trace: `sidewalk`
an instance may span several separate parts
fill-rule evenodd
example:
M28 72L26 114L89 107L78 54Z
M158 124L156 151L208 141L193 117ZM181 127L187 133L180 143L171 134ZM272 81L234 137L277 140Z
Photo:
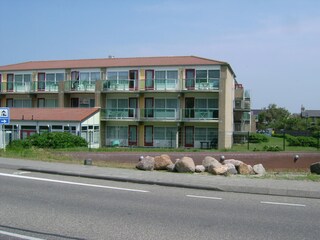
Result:
M46 173L100 179L147 184L153 184L165 186L180 187L230 192L261 194L285 196L298 197L316 198L320 199L320 183L315 182L288 180L256 179L248 178L241 176L232 176L228 177L208 175L198 174L188 174L152 171L153 172L131 169L107 168L84 165L79 165L59 163L53 163L37 161L5 158L0 158L0 168L12 169L16 170Z

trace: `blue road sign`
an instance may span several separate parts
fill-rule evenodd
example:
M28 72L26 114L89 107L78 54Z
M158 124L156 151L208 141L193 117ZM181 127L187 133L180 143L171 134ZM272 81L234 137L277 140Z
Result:
M8 108L0 108L0 125L3 124L9 124L10 122L10 109Z

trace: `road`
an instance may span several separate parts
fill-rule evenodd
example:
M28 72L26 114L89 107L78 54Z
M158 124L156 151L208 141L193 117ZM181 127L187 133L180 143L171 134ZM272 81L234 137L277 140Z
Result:
M16 170L0 169L0 239L9 240L27 239L31 240L48 239L78 240L83 239L181 239L186 240L193 239L289 239L319 239L320 231L319 225L320 205L319 200L313 199L296 198L230 193L136 184L70 177L26 172L13 172Z

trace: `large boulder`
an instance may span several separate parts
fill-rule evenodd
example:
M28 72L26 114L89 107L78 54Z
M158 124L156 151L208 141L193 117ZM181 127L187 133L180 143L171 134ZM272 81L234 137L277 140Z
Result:
M238 172L236 168L233 164L229 163L225 164L226 167L227 165L228 173L229 174L234 175L238 174Z
M316 163L311 164L310 169L311 173L320 174L320 162L316 162Z
M205 167L202 165L196 165L195 168L195 172L200 173L205 172Z
M171 172L175 172L176 171L175 166L175 164L171 163L173 164L167 165L166 170L167 168L167 171Z
M155 162L153 157L147 156L148 157L140 158L140 159L136 166L137 169L141 170L150 171L154 170L154 164Z
M192 158L188 157L184 157L182 158L177 160L175 164L175 168L177 171L178 172L195 172L195 164Z
M254 173L258 174L259 175L263 175L267 172L266 171L262 164L257 164L253 166L253 169Z
M253 171L251 166L244 163L241 163L237 168L237 169L239 173L239 174L246 175L252 174Z
M173 164L170 158L167 154L163 154L160 156L156 156L154 159L154 169L157 170L166 170L168 165L169 165Z
M216 168L221 167L222 164L216 159L212 157L208 156L209 157L205 157L202 162L202 164L206 169L206 171L209 171L209 167L211 166L211 168Z
M230 163L234 165L235 167L239 167L241 163L242 165L243 162L242 161L233 159L226 159L228 160L224 160L223 163L224 164Z
M221 165L221 164L218 160L213 157L209 156L207 156L203 159L202 164L205 168L206 171L208 171L209 164L210 165L214 165L214 167L220 167Z
M227 173L228 171L228 166L224 165L222 165L219 167L213 167L213 165L210 165L208 168L208 172L214 175L223 175Z

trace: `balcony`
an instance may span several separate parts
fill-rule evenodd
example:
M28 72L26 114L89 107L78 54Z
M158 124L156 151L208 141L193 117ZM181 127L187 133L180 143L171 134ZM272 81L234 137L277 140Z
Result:
M124 120L129 119L134 120L138 120L137 109L133 108L118 108L114 109L101 109L101 119L116 120Z
M154 81L148 80L146 80L145 90L150 91L174 91L179 90L178 81L178 79L154 79Z
M249 123L241 122L243 123L234 123L234 131L237 132L249 132L251 129L251 127Z
M190 108L186 109L182 109L182 112L183 120L218 120L219 114L219 113L218 109L214 108L199 108L195 109L193 108Z
M94 92L95 90L95 82L85 81L76 80L73 80L69 81L65 81L64 88L65 91L68 92Z
M246 100L236 99L234 103L234 109L237 110L250 111L251 107L251 102L250 100Z
M107 80L103 81L103 91L133 91L137 90L137 85L136 81L138 80Z
M196 78L198 79L185 79L184 82L184 89L188 90L203 91L215 91L219 90L219 79L202 79Z
M58 84L57 82L49 81L39 82L37 81L32 83L32 91L35 92L58 92Z
M157 109L152 108L148 108L146 109L140 109L140 112L141 120L178 120L180 119L180 115L177 108L155 108Z
M4 82L2 83L1 84L1 92L4 93L30 93L32 89L32 83L30 82L24 82L26 83L20 82Z

